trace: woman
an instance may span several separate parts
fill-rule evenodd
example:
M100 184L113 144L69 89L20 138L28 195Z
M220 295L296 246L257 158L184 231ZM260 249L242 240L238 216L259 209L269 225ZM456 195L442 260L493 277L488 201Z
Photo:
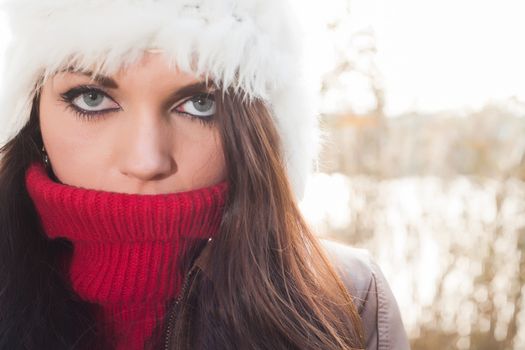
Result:
M331 242L319 243L302 218L296 204L318 147L318 129L305 86L301 81L300 49L290 7L281 0L194 1L174 0L83 0L14 0L5 2L13 37L4 74L1 122L4 137L0 173L0 349L376 349L407 349L408 345L397 305L379 268L365 252Z

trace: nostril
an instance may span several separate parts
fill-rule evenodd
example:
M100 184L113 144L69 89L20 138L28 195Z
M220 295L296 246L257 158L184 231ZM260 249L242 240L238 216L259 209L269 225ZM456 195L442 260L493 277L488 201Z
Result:
M136 157L128 160L121 166L121 173L128 177L134 178L142 182L149 181L160 181L170 176L176 172L177 166L171 155L159 155L155 157L149 157L143 161L137 161Z

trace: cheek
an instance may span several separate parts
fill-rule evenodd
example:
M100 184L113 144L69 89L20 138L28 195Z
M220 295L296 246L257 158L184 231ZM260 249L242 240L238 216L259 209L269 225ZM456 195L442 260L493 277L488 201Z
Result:
M97 153L100 155L104 153L103 143L92 143L94 130L85 127L85 123L79 121L69 112L62 106L45 99L43 94L40 106L40 113L39 118L41 132L45 147L50 159L53 170L58 179L62 182L72 184L82 184L89 180L89 174L97 171L97 167L101 164L99 156L97 162L89 162ZM85 172L86 164L89 164L90 172Z
M198 139L178 138L181 142L177 144L178 152L178 162L179 170L187 176L191 177L192 184L196 187L208 186L223 181L226 177L226 168L224 155L221 140L216 130L211 131L209 130L204 132L207 135L200 135Z

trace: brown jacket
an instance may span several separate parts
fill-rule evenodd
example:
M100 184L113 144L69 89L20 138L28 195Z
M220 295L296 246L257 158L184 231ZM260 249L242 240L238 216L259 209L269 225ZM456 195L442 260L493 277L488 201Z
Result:
M401 350L410 349L407 337L396 300L382 271L367 250L353 247L338 242L322 239L321 241L333 263L339 271L344 283L353 297L362 320L365 332L366 350Z
M384 275L367 250L353 247L334 241L320 239L328 255L332 260L350 293L354 297L354 301L363 323L367 350L406 350L410 348L397 303ZM207 254L206 246L194 263L202 270L206 270L204 261Z

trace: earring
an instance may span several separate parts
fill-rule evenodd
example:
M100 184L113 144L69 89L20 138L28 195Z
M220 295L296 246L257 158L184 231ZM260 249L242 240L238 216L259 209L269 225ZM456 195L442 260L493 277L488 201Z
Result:
M50 162L49 163L49 158L45 150L45 148L46 147L42 146L42 160L44 164L45 168L49 168Z

